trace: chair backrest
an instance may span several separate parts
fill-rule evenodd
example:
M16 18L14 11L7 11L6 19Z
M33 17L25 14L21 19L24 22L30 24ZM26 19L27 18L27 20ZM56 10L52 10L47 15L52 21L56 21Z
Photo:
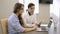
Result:
M2 34L1 25L1 21L0 24L0 34Z
M2 30L2 34L7 34L8 33L7 28L7 21L8 19L6 17L5 19L1 19L0 21L1 21Z

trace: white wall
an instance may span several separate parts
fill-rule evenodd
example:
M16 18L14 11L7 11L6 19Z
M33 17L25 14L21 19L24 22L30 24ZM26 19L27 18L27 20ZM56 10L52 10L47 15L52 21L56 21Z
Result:
M18 0L0 0L0 19L8 17L13 11L13 7L16 2L18 2Z
M17 0L0 0L0 19L5 18L6 18L12 13L14 4L19 1ZM0 34L2 33L1 24L0 25Z
M38 22L42 21L44 23L49 23L50 13L50 4L39 4L39 14L37 14L37 18Z

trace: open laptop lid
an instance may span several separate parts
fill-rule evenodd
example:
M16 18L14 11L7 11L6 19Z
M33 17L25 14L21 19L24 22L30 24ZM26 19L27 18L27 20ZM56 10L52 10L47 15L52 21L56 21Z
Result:
M52 23L51 19L48 25L48 28L50 28Z

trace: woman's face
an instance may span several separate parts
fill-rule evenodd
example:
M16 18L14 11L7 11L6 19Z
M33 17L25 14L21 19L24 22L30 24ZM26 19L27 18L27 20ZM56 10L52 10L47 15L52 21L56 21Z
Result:
M22 14L24 11L24 6L22 6L19 11L19 14Z

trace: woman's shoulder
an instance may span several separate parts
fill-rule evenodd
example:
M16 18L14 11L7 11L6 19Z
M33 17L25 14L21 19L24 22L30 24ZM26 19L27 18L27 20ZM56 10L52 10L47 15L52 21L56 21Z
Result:
M9 20L17 20L18 16L17 18L17 15L13 14L11 14L8 19Z

